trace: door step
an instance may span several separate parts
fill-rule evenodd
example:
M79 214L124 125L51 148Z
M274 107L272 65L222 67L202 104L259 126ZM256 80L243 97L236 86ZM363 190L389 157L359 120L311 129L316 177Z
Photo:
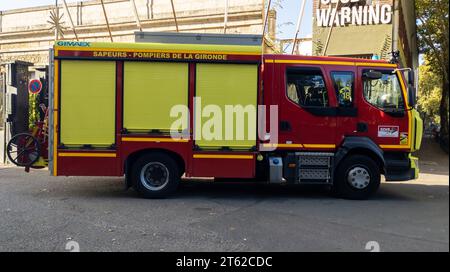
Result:
M333 170L333 163L334 153L305 152L299 152L295 154L297 159L297 173L296 182L303 184L332 184Z

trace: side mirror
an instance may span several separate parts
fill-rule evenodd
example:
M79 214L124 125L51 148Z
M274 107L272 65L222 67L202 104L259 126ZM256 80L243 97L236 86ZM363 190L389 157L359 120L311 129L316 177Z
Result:
M366 80L377 80L382 78L383 76L384 75L380 72L376 71L368 71L363 74L363 78Z
M413 84L409 84L408 87L408 103L410 107L415 107L417 102L417 99L416 90Z
M415 72L413 70L409 70L408 73L408 84L413 85L411 86L415 86Z

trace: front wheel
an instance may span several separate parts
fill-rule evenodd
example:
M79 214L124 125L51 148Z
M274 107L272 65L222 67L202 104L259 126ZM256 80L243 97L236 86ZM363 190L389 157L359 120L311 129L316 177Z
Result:
M134 189L140 193L144 198L162 198L167 196L174 192L177 189L180 179L179 171L177 163L169 156L163 153L153 153L140 156L133 165L131 171L132 171L131 176Z
M369 198L372 195L377 191L380 185L381 176L379 167L376 162L367 156L361 155L352 155L341 162L337 169L333 186L333 193L338 196L343 198L360 200Z

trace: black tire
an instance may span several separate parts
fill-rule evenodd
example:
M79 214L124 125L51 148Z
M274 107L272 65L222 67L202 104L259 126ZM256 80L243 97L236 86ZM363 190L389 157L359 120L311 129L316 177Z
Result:
M145 198L163 198L168 196L176 190L180 181L179 171L180 172L178 165L169 155L162 153L149 153L138 158L133 164L131 168L131 179L133 187L139 194Z
M359 200L367 199L377 191L380 185L381 176L379 167L375 161L368 156L360 155L353 155L346 158L341 162L336 171L335 178L332 190L333 194L336 196L348 199ZM356 180L352 177L356 176Z

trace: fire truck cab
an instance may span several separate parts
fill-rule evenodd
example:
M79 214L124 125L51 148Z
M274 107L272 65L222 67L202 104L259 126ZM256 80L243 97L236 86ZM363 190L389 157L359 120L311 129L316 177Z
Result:
M182 176L256 180L264 182L286 184L313 184L330 186L335 194L349 199L366 199L377 190L383 174L386 181L404 181L418 178L418 159L410 155L421 147L422 121L414 108L415 100L412 82L407 83L403 71L389 62L346 58L294 56L263 54L260 46L242 45L156 43L101 43L57 41L52 52L50 95L49 169L53 176L125 176L127 186L135 188L142 196L151 198L167 196L177 188ZM238 139L229 136L237 133L239 123L245 127ZM225 116L235 116L230 124ZM238 115L237 110L244 108L244 115Z
M397 65L385 62L359 59L324 57L308 57L277 55L264 55L264 82L265 104L279 104L279 142L282 146L278 147L280 160L283 164L283 176L292 182L311 183L321 180L333 184L333 190L339 194L351 198L365 198L378 188L380 181L380 174L384 175L386 181L406 181L418 178L418 159L410 155L420 148L422 136L422 121L418 113L414 108L415 98L411 73L409 87L402 72Z

